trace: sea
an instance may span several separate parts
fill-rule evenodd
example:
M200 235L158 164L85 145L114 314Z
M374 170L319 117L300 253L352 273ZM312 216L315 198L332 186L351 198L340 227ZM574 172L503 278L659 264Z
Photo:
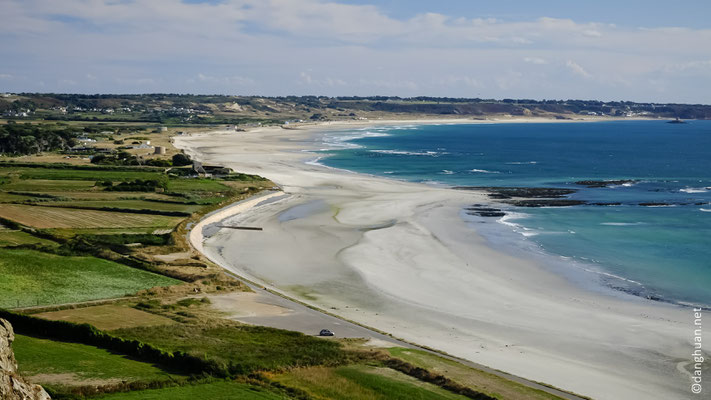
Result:
M587 202L581 205L562 207L519 207L503 205L504 217L469 216L464 206L460 216L495 247L534 258L568 277L593 276L596 284L606 288L658 301L706 307L711 307L711 121L690 121L676 125L662 120L631 121L538 123L489 123L383 126L327 133L322 137L323 147L316 162L327 166L396 179L435 185L460 186L568 188L577 190L565 198ZM590 187L577 183L584 180L621 182Z

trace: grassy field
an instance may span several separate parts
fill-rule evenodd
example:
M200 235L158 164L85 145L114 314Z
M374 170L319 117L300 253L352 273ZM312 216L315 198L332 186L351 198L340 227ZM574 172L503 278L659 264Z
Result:
M88 191L95 189L95 181L71 180L56 180L36 179L28 180L19 180L10 182L2 185L0 188L7 191L32 192L63 192Z
M230 190L230 187L218 181L209 179L183 179L179 180L171 180L168 185L168 190L175 192L225 192Z
M33 199L33 196L24 195L20 195L11 193L4 192L0 192L0 202L4 203L15 202L19 202L31 200Z
M99 227L97 228L60 228L51 230L52 234L58 237L65 238L70 238L82 234L137 234L152 233L156 231L162 231L166 230L170 231L170 229L165 228L143 227L129 227L111 228ZM123 215L120 213L116 213L118 216Z
M118 228L125 227L136 228L140 227L171 228L178 224L183 218L158 215L123 213L90 210L72 209L53 207L34 206L14 204L4 204L0 209L0 217L5 218L29 226L37 228Z
M300 333L263 327L240 325L226 321L221 323L191 324L183 324L172 326L143 327L117 330L112 333L127 339L136 339L168 351L182 351L201 357L234 366L236 370L249 371L264 369L275 369L296 366L304 366L337 363L346 359L347 355L337 342L307 336Z
M430 384L421 382L413 378L393 370L363 365L353 365L334 368L316 367L296 369L271 378L285 385L303 390L315 398L322 399L367 400L433 400L466 399L466 397L449 392Z
M276 394L258 386L253 386L242 383L226 381L220 381L214 383L195 385L189 385L176 387L120 393L116 393L99 397L96 399L111 400L190 400L199 399L222 400L235 400L239 399L250 400L280 400L289 398L280 394Z
M16 339L12 346L18 363L20 373L29 378L34 382L52 387L87 385L98 385L129 381L168 380L176 376L150 364L133 360L124 356L115 354L103 349L81 344L55 341L21 335L16 335Z
M104 200L95 200L73 201L70 203L63 201L48 202L41 204L45 206L56 206L60 207L64 205L70 204L74 206L100 209L105 207L126 209L141 210L174 211L189 213L193 213L204 206L198 205L194 205L170 203L159 202L134 199L129 200L115 199L108 199Z
M92 190L93 191L76 192L78 191L70 192L48 192L49 194L60 197L64 197L72 200L83 201L114 200L136 200L153 199L173 201L180 200L173 197L158 193L127 193Z
M0 247L11 246L23 245L28 244L38 244L48 246L54 246L57 244L49 240L44 239L33 236L31 234L21 231L16 230L0 229Z
M54 255L32 250L16 250L0 248L0 294L0 307L4 308L59 304L123 296L140 290L157 286L166 286L182 283L174 279L139 270L109 261L92 257L71 257Z
M114 181L129 181L137 179L156 179L163 175L161 172L149 171L142 171L138 168L134 171L89 170L85 169L65 169L43 168L17 168L12 170L12 173L19 175L20 179L27 180L72 180L97 181L109 180Z
M149 326L173 324L173 320L158 315L135 309L126 305L120 305L109 304L102 305L34 314L34 316L46 319L68 321L78 323L87 323L92 325L101 330L112 330L122 328L131 328L141 326Z
M525 386L467 366L451 360L445 359L424 351L402 348L398 347L389 349L390 354L419 367L444 375L460 384L501 399L512 400L561 400L561 398L551 394Z

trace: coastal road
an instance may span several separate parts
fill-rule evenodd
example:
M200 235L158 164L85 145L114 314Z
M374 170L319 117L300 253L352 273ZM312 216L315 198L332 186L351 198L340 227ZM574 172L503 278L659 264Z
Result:
M334 332L336 338L365 338L376 342L379 347L404 347L424 351L503 378L532 388L546 392L567 400L589 400L589 398L582 397L547 386L479 364L421 347L414 344L397 339L369 328L337 317L320 310L309 307L299 302L265 289L263 286L247 281L231 271L225 270L227 274L242 282L256 293L249 299L251 304L257 303L283 310L286 312L260 316L233 316L228 318L248 324L264 326L300 332L309 335L316 336L321 329L328 329Z
M250 296L249 302L267 305L284 310L284 313L267 313L267 315L249 316L234 316L229 318L245 323L266 326L300 332L312 336L317 335L321 329L328 329L335 333L335 337L346 338L367 338L389 342L394 346L401 346L403 343L389 336L317 310L282 296L253 283L246 282L233 273L227 273L248 286L255 292L255 296Z

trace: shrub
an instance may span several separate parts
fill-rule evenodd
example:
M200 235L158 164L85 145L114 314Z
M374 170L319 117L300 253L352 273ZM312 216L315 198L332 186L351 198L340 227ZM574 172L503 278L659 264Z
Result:
M192 161L188 155L181 153L177 153L179 154L175 154L172 158L172 161L173 165L178 166L192 165Z

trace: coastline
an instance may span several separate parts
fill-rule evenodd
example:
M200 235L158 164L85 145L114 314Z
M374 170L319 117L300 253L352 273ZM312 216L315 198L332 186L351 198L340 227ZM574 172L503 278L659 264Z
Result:
M679 307L638 300L614 298L587 292L533 262L495 251L459 219L458 211L466 204L491 202L484 195L399 181L304 164L305 150L314 148L313 136L319 132L384 124L461 123L496 123L492 121L439 120L367 121L351 124L308 125L297 129L262 128L243 133L213 133L175 138L176 146L183 148L196 159L223 164L241 172L260 174L281 185L287 196L257 207L237 207L212 219L264 226L264 234L221 230L207 240L204 252L221 260L242 276L276 287L300 300L399 337L514 374L598 398L674 398L686 393L687 379L681 368L690 347L687 311ZM535 119L541 122L577 122L581 121ZM279 217L300 206L288 219Z

